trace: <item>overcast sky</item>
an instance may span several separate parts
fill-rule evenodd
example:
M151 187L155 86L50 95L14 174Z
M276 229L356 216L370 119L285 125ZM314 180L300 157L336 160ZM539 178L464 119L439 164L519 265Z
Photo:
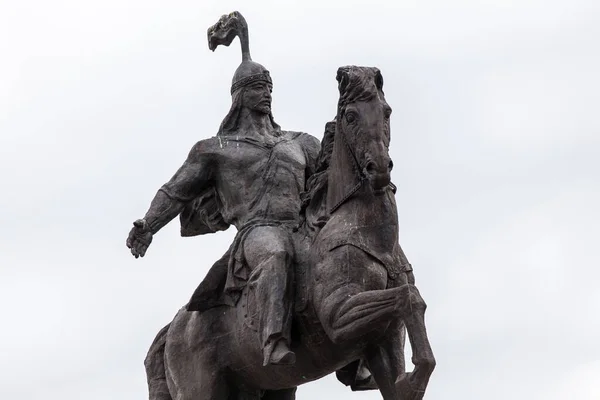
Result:
M273 114L283 129L301 130L322 138L324 124L335 116L338 93L335 78L337 67L352 64L380 67L387 99L393 108L391 153L394 160L402 246L414 267L418 285L429 306L426 317L437 364L426 398L452 400L596 400L600 398L600 264L598 251L600 238L600 3L596 1L464 0L328 1L129 1L121 0L57 1L0 0L0 399L127 400L148 398L143 359L156 333L187 300L212 263L224 253L235 234L234 230L201 237L180 238L176 220L158 234L144 259L134 260L124 243L132 221L144 215L155 192L176 171L195 142L215 134L230 105L229 82L240 61L239 41L210 53L205 30L223 14L238 9L248 20L253 58L270 69L274 81ZM299 388L298 399L380 399L378 392L351 393L331 376Z

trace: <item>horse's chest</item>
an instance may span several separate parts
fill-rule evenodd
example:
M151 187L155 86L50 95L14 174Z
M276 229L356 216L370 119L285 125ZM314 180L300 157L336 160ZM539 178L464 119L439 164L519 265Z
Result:
M373 259L369 259L364 266L365 270L365 274L361 274L362 278L362 285L369 290L377 290L386 289L388 285L388 272L385 266L377 260Z
M325 239L321 246L323 251L328 252L336 248L349 245L368 255L369 262L364 267L368 273L363 275L372 279L372 284L390 279L394 280L398 277L402 263L401 258L401 250L397 240L397 227L393 224L385 224L365 227L353 227L345 230L338 234L332 235Z

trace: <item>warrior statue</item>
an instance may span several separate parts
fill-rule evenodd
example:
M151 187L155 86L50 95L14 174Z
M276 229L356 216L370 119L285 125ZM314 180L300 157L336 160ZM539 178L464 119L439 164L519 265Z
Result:
M293 270L294 248L289 238L290 230L297 227L300 219L301 195L307 181L315 171L320 145L316 138L306 133L282 131L274 119L271 110L272 79L267 69L250 58L248 24L240 13L234 12L221 18L208 32L209 49L214 51L219 44L229 46L236 35L241 39L242 61L234 75L231 88L232 106L220 127L216 137L198 142L192 149L187 159L171 180L159 189L145 217L135 222L126 243L136 258L144 256L154 234L175 217L180 214L182 236L191 236L225 230L232 224L238 231L231 248L220 262L227 261L229 274L225 288L226 295L215 299L219 292L210 286L215 280L212 274L207 277L188 305L188 311L200 311L216 305L235 303L251 272L262 304L260 330L264 351L264 364L289 364L294 362L295 354L289 350L291 309L293 297L290 292ZM348 380L355 389L372 388L366 366L361 365L358 381ZM342 369L338 375L342 381L347 372ZM315 217L324 218L324 212Z
M159 333L149 351L146 363L151 399L258 399L293 400L297 386L336 371L338 379L355 390L379 389L385 400L422 399L435 363L424 325L425 304L414 284L411 267L399 245L396 206L390 176L392 163L388 153L390 108L383 95L383 79L377 68L345 67L338 69L340 96L336 120L327 123L323 146L310 134L282 130L273 119L271 108L272 81L268 69L251 60L247 23L238 11L224 16L208 30L209 48L214 51L218 45L229 46L236 36L240 38L243 56L231 84L232 106L214 137L197 142L176 174L159 189L144 218L136 220L126 242L135 258L144 256L154 234L179 215L182 236L195 236L236 227L238 233L226 254L214 264L184 309ZM405 329L412 343L414 372L405 372L403 352Z

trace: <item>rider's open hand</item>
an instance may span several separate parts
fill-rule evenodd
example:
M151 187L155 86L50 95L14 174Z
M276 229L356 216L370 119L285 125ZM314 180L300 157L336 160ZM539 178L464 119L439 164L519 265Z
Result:
M153 236L151 232L147 222L143 219L137 219L133 224L134 226L131 230L127 239L126 243L127 247L131 249L131 253L136 259L144 256L146 252L148 247L152 241Z

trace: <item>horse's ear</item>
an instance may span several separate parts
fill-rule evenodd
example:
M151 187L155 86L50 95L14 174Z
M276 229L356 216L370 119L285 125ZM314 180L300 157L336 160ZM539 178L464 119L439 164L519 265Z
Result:
M375 84L378 90L382 91L383 89L383 77L379 69L375 68Z
M336 78L338 82L338 88L341 94L344 92L348 84L349 80L349 69L346 67L340 67L337 72L337 76Z

